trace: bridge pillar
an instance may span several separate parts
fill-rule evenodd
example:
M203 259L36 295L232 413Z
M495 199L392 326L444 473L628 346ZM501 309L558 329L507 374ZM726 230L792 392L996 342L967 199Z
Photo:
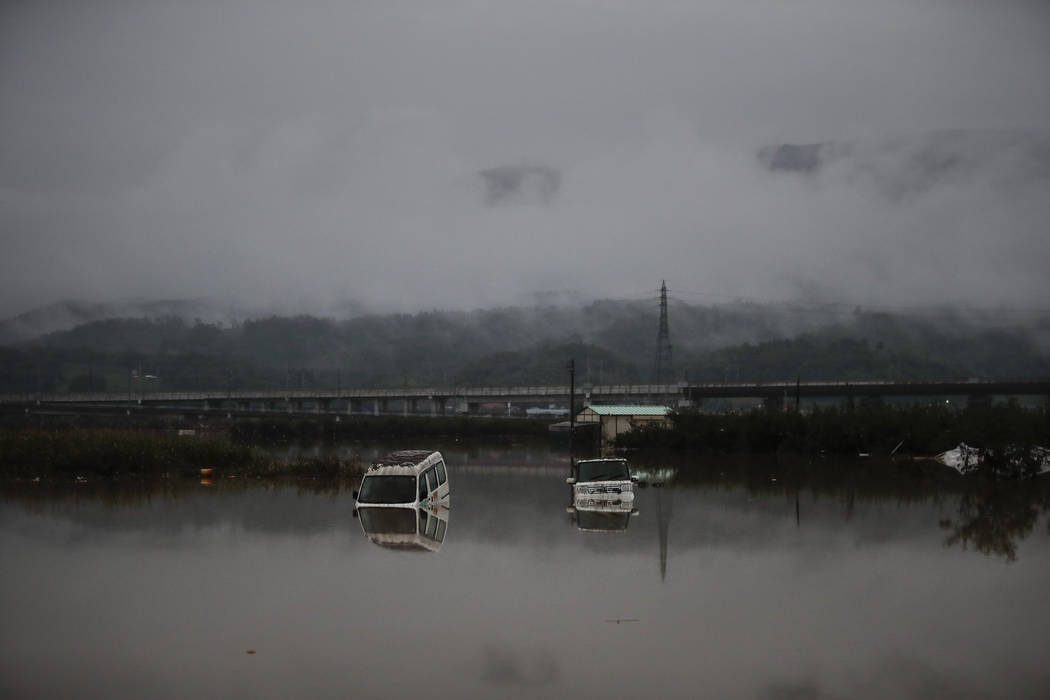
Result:
M317 413L328 413L330 409L331 403L331 399L319 399L317 403Z
M443 416L446 414L447 404L447 397L436 397L435 401L437 409L439 415Z
M467 413L470 415L477 415L480 409L480 402L467 402Z
M784 408L784 398L782 394L774 394L766 397L763 401L764 409L770 412L781 412Z

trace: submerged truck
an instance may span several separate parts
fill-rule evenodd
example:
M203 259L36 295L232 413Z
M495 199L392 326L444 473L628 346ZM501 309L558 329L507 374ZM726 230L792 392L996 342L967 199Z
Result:
M634 508L634 486L638 479L632 477L626 458L580 460L574 464L571 476L566 479L572 488L572 504L566 508L573 521L580 530L609 532L626 530L631 515L638 515L638 510Z

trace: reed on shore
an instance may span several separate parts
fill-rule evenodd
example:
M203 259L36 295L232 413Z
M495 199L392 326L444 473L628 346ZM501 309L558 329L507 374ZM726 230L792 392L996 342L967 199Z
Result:
M277 460L259 448L231 440L224 435L179 435L173 432L104 428L73 428L57 430L29 428L20 430L0 429L0 476L18 479L70 479L136 477L199 477L203 472L209 476L305 476L331 478L350 477L360 473L361 466L358 458L342 459L334 456L306 457L290 461Z
M816 407L806 412L793 412L758 410L740 413L704 413L690 409L673 413L668 425L652 425L621 435L616 442L620 447L649 447L695 449L717 453L767 453L785 450L802 453L852 454L865 453L887 454L899 450L911 454L935 454L954 447L961 442L988 448L1001 448L1011 445L1046 445L1050 436L1050 416L1045 408L1031 410L1010 401L989 406L977 406L961 410L943 405L922 405L900 406L874 404L851 407Z

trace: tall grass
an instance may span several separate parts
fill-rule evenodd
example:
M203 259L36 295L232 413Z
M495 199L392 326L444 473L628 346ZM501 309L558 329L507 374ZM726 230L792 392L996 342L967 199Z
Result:
M815 408L809 413L766 411L759 410L743 413L706 414L695 411L681 411L673 415L668 426L651 426L619 436L618 445L625 447L664 447L698 449L719 453L745 452L765 453L784 449L806 453L853 454L863 452L888 453L901 443L902 450L914 454L938 453L962 442L987 448L1001 448L1012 444L1035 445L1050 442L1050 419L1045 408L1033 410L1008 402L995 405L958 410L942 405L889 406L883 405L863 405L853 409L847 407Z
M259 449L218 436L178 436L172 433L111 429L82 429L46 430L35 428L20 430L0 430L0 475L10 478L36 478L73 479L80 477L142 477L197 476L204 469L212 469L216 475L233 474L252 476L313 476L329 478L352 475L361 469L358 461L330 457L306 458L291 462L278 461Z

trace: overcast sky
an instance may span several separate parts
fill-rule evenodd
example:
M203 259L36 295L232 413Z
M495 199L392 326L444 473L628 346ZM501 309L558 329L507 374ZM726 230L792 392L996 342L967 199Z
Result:
M55 300L197 297L315 309L348 298L385 308L471 307L516 302L542 290L571 290L585 296L634 296L657 288L661 279L696 302L731 297L798 299L812 294L843 302L1045 305L1050 295L1050 149L1050 88L1050 2L948 0L469 1L348 2L31 0L0 5L0 314L7 316ZM914 175L909 153L942 129L1026 130L1024 140L963 156L965 167L901 193L885 181ZM553 200L487 206L477 171L506 164L543 164L562 171L561 189ZM765 171L754 155L762 145L832 140L869 144L866 153L809 176Z

